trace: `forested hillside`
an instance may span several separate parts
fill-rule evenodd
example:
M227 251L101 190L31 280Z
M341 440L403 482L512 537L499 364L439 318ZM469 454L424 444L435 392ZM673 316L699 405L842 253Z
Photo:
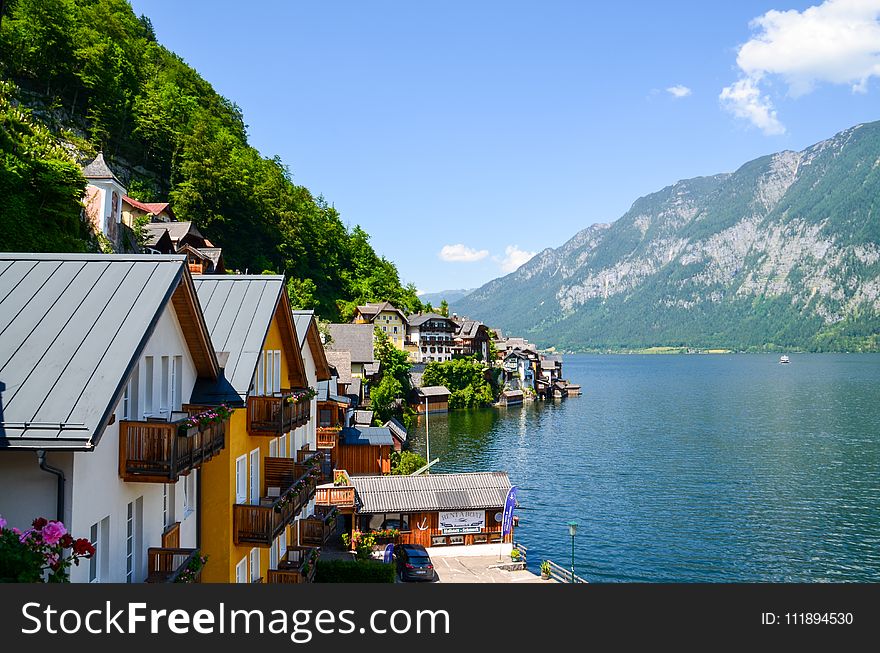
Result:
M8 251L77 251L95 247L80 220L80 199L85 182L79 166L100 150L128 187L130 195L143 201L171 200L178 219L194 221L205 236L223 247L228 268L289 274L292 297L298 307L315 308L321 316L333 320L348 316L356 303L386 299L409 311L421 308L413 285L404 286L393 263L376 254L364 229L349 226L327 201L294 182L290 170L277 158L268 158L249 145L244 118L237 104L217 94L197 72L159 43L148 17L137 17L125 0L4 0L0 32L0 249Z

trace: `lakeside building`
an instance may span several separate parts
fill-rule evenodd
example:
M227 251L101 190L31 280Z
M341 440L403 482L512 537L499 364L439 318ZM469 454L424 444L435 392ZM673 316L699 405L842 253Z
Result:
M489 329L484 323L466 318L460 318L454 313L452 320L456 326L453 342L452 352L454 356L475 356L480 360L489 362L489 350L490 334Z
M404 350L407 331L408 320L406 314L388 301L378 303L370 303L356 307L352 323L357 324L369 324L387 334L392 344L399 349Z
M207 463L225 454L225 422L213 422L185 429L184 421L202 410L193 405L193 392L199 384L216 384L221 369L183 256L76 254L0 254L0 402L0 512L11 525L24 529L39 515L62 520L74 537L88 537L96 546L96 554L84 564L71 568L71 582L136 582L173 579L193 562L200 565L202 472Z
M314 489L323 472L323 454L316 449L315 400L306 389L330 371L322 365L318 349L306 348L312 369L307 369L282 275L217 275L195 277L195 284L213 342L224 361L224 374L214 383L198 384L193 400L209 406L224 403L235 407L227 432L227 445L223 452L203 467L203 551L211 558L202 579L209 582L309 582L314 576L316 549L298 546L299 520L313 514Z
M422 387L414 388L410 394L409 402L413 410L419 414L448 412L448 404L451 393L445 386L428 386Z
M329 505L335 500L344 512L347 530L373 531L398 530L400 535L387 541L404 544L418 544L429 547L501 543L501 514L511 484L507 472L483 472L405 476L343 476L339 472L339 485L328 484L318 487L317 503ZM508 550L513 540L513 532L503 538Z
M406 334L405 350L409 353L411 360L418 363L438 361L440 362L452 360L454 342L453 336L458 327L452 319L435 313L420 313L415 315L409 316Z

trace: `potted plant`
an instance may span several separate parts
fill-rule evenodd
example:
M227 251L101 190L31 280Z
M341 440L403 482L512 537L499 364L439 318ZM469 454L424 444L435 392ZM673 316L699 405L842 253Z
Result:
M542 579L547 580L551 579L551 569L549 561L543 560L540 566L541 575Z
M519 549L515 548L513 548L510 553L511 561L514 562L519 562L521 558L521 553Z

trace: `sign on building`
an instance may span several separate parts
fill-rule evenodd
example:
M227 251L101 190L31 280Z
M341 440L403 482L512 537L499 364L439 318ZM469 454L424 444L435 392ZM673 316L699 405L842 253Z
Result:
M439 514L439 526L442 533L449 534L479 533L485 529L485 511L441 511Z

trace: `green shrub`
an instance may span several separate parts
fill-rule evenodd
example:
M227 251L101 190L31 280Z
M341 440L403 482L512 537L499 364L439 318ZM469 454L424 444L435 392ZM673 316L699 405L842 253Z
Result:
M323 560L318 560L315 582L322 583L393 583L395 576L395 565L376 561Z

